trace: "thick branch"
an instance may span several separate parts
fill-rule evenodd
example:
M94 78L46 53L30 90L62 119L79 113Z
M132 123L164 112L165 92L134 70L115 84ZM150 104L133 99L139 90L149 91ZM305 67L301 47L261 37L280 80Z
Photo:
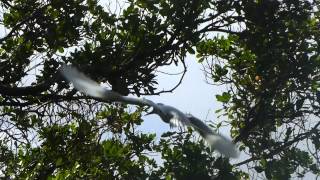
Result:
M39 95L40 93L50 89L50 86L57 82L59 76L60 77L61 77L57 72L52 78L35 86L19 87L11 87L4 85L0 85L0 93L1 95L10 96L22 96L35 95Z

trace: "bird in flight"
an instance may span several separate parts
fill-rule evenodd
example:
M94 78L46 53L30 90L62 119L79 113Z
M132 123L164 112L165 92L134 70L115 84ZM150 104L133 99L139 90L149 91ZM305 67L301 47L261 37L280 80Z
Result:
M110 102L117 102L136 105L141 106L147 106L153 108L152 112L147 114L155 114L159 115L162 120L170 125L170 127L182 127L189 126L193 128L198 132L211 148L216 150L220 153L227 157L237 158L239 154L234 143L230 140L222 135L215 132L208 126L203 122L197 118L190 114L186 114L182 112L174 107L160 103L155 103L152 101L145 98L138 98L123 96L115 91L109 90L101 86L97 83L75 68L69 65L62 65L60 71L64 78L68 81L72 83L75 89L85 94L103 101Z

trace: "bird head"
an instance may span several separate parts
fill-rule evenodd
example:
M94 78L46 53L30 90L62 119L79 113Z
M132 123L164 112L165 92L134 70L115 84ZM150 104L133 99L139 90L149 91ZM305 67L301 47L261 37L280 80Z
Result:
M163 121L167 122L170 118L171 117L167 115L169 115L167 111L166 112L165 108L163 108L165 105L161 103L157 103L156 106L153 106L152 111L146 114L146 115L155 114L159 115Z
M151 108L153 109L151 111L146 113L146 115L156 114L156 112L155 108Z
M165 105L161 103L158 103L156 104L158 108L154 107L153 106L151 112L149 112L145 115L158 114L159 114L163 113L161 114L165 113L161 111L161 106Z

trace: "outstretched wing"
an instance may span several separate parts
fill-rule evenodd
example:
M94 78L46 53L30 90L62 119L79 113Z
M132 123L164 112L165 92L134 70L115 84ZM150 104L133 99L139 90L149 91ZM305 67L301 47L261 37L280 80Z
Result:
M60 71L64 78L73 84L74 88L92 97L98 98L107 101L120 102L129 104L133 104L141 106L151 106L156 107L155 103L151 101L146 99L134 98L120 95L120 94L111 90L109 90L101 86L96 82L88 77L86 75L79 71L75 68L69 65L62 65Z
M73 84L74 88L88 95L96 98L105 99L106 93L108 90L99 85L99 84L80 72L75 68L71 66L65 65L63 65L60 70L61 74L65 77L64 78Z
M227 157L237 158L239 155L239 154L234 143L232 141L225 137L221 135L216 133L209 127L204 123L202 121L195 117L190 114L187 115L190 121L192 128L193 126L195 130L199 132L199 133L206 141L211 147Z

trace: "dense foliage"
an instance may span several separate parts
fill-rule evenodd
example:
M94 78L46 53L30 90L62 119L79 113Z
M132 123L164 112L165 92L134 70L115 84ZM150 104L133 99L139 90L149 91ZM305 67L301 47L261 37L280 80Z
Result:
M11 179L19 178L40 179L179 179L197 178L206 179L243 179L263 177L270 179L288 179L294 177L303 177L309 172L315 176L320 176L319 164L320 131L319 110L320 67L319 48L319 1L277 0L158 0L98 1L92 0L0 0L2 32L0 42L0 177ZM199 62L204 64L208 83L227 85L227 91L217 95L217 100L223 103L223 109L216 111L228 119L223 123L230 126L233 139L240 144L240 150L248 155L248 159L235 162L215 154L193 135L192 130L163 133L160 142L155 141L155 134L146 134L136 130L142 121L141 115L145 108L129 109L124 105L102 103L76 92L59 74L58 69L62 63L73 64L94 79L125 95L157 95L173 91L179 84L171 89L159 91L155 72L160 67L178 63L186 68L184 60L188 53L196 54Z

